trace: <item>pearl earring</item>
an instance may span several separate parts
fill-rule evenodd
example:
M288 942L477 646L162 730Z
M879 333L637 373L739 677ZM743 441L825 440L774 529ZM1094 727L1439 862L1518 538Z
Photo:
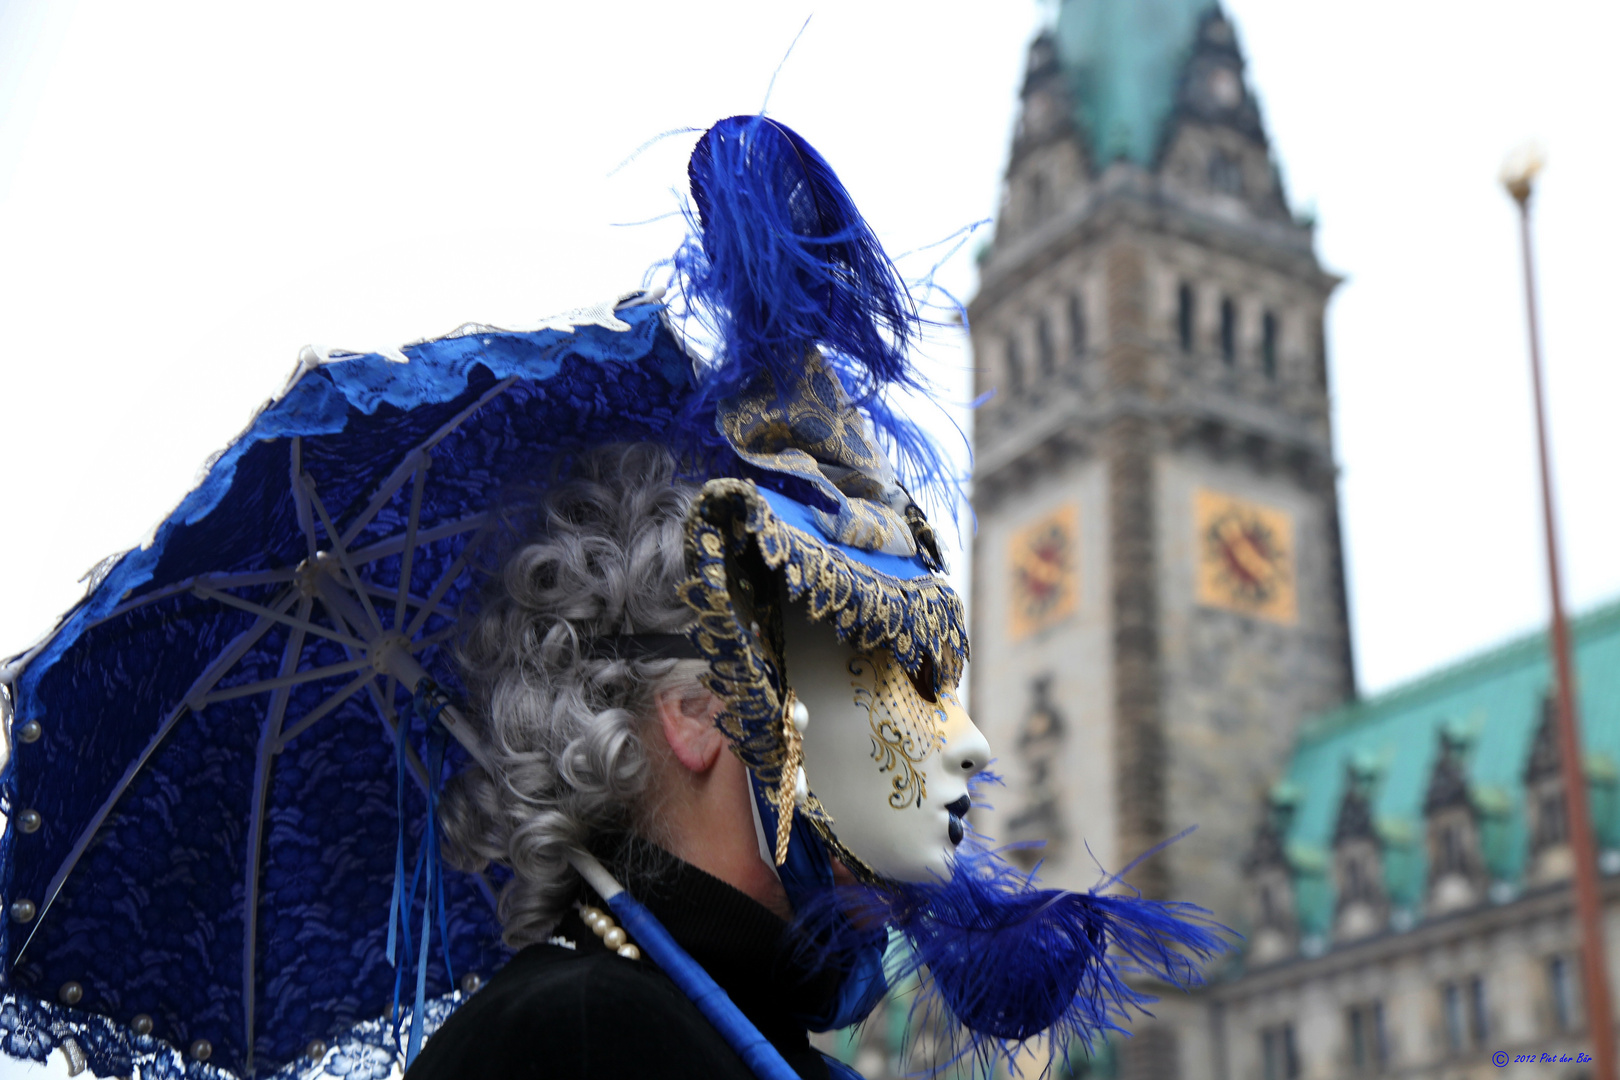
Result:
M802 765L803 755L803 733L809 722L809 710L797 697L795 692L789 687L783 703L782 735L786 753L781 768L776 803L778 819L775 854L775 865L780 866L785 863L789 844L794 806L803 807L808 797L808 788Z

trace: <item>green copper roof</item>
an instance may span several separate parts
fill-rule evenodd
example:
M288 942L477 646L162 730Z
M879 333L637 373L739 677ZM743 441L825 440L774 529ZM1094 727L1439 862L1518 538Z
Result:
M1344 790L1347 762L1375 767L1374 814L1385 849L1385 884L1395 906L1419 910L1427 874L1422 806L1439 748L1441 729L1467 742L1466 768L1473 801L1481 813L1485 860L1495 881L1517 882L1524 872L1527 849L1523 776L1552 676L1544 632L1511 643L1397 689L1310 719L1304 726L1284 780L1298 801L1286 842L1300 882L1299 909L1304 932L1326 934L1333 914L1328 852ZM1615 798L1615 762L1620 761L1620 603L1610 604L1573 621L1580 716L1595 829L1602 847L1620 846L1620 799Z
M1170 114L1181 69L1192 48L1201 16L1216 5L1212 0L1062 0L1054 33L1061 65L1068 76L1083 130L1087 133L1094 163L1100 167L1121 157L1151 166L1164 123Z

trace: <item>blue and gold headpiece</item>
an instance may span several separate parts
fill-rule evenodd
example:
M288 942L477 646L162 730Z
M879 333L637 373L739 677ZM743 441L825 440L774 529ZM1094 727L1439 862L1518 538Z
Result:
M908 357L921 323L904 282L826 161L795 132L761 116L722 120L701 138L690 160L693 236L675 260L688 313L701 319L717 347L685 411L711 476L688 518L686 600L699 617L692 641L711 664L709 686L728 704L720 724L751 772L766 836L779 836L778 863L787 858L789 828L779 822L794 767L784 717L789 699L782 660L781 607L802 600L810 614L862 651L888 651L914 677L927 671L946 688L955 687L968 657L963 603L938 573L944 570L936 536L908 488L955 494L938 447L888 400L895 390L925 386ZM827 849L863 877L875 876L833 836L830 819L811 793L799 813L826 847L804 838L810 862L825 863ZM795 871L790 865L783 877L793 891ZM823 879L817 865L798 872Z

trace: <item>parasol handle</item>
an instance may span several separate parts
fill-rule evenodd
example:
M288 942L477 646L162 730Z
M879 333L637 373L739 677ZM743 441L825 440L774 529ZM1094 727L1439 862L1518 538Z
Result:
M739 1009L722 987L683 949L647 908L634 899L590 853L580 850L569 852L567 860L613 911L620 924L655 963L697 1007L759 1080L798 1080L798 1076L781 1055Z
M383 647L373 653L375 666L379 672L395 677L415 695L429 677L401 642L385 642ZM460 743L479 766L491 771L480 740L474 734L471 726L454 703L446 703L439 715L439 721L452 736Z

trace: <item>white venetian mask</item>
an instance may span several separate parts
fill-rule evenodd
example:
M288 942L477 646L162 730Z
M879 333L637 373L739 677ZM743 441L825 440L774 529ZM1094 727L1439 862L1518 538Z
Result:
M950 687L935 689L911 678L887 649L864 653L840 641L827 622L811 622L803 603L793 603L783 615L788 682L808 712L803 741L804 769L809 788L831 817L837 840L879 874L896 880L924 882L949 875L948 856L963 837L963 818L970 807L967 779L987 766L991 750Z

